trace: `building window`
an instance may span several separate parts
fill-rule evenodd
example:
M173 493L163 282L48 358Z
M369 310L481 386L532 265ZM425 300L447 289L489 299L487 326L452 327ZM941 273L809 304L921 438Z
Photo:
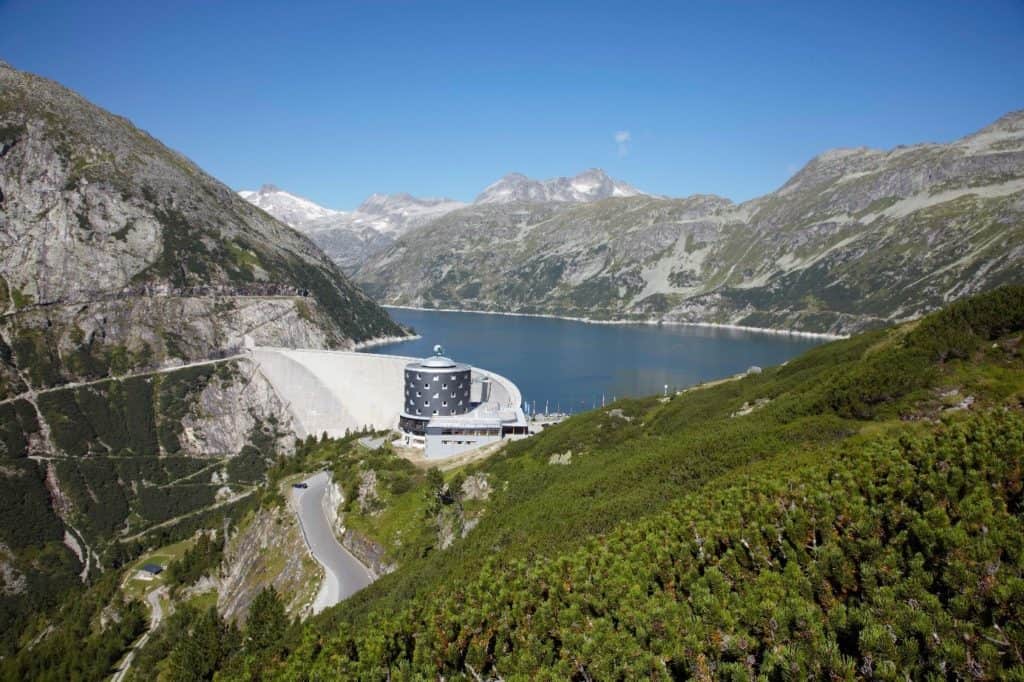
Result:
M416 397L422 397L422 395L418 390L416 393Z
M448 387L447 383L443 383L445 384L442 384L442 389L447 389Z
M450 397L454 398L457 397L456 393L454 392L452 392L450 396Z
M447 407L448 405L447 401L443 401L442 404L443 407Z
M436 410L434 410L433 413L434 416L438 415L438 411Z
M429 388L429 383L425 383L423 387L423 388L428 390Z
M416 409L416 414L419 415L421 414L421 410L420 409Z
M425 400L424 403L424 407L428 407L430 406L430 402L429 400Z
M415 375L417 380L420 380L422 378L420 374L418 373Z
M436 382L439 381L439 376L435 375L432 380Z

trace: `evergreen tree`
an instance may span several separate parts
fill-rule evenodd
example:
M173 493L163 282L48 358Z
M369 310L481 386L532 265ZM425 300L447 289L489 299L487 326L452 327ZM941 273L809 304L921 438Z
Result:
M197 617L187 634L176 642L168 658L166 679L170 682L195 682L212 680L215 671L223 667L227 660L238 650L238 634L236 629L222 620L215 607L211 606L207 611Z
M279 657L283 652L283 640L289 623L285 611L284 604L275 589L271 586L263 590L256 598L251 606L245 631L244 646L245 653L250 656L273 658Z

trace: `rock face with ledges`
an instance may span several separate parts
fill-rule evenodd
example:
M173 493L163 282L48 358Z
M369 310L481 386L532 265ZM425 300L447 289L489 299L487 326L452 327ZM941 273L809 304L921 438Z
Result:
M403 332L308 239L237 196L234 192L121 117L105 112L60 85L0 64L0 366L0 394L41 364L53 364L52 382L102 376L111 369L113 356L129 360L127 368L198 359L237 349L246 334L278 346L294 342L320 347L348 348L356 341ZM73 357L90 357L90 362L68 362Z
M353 275L378 300L394 304L628 319L724 323L844 334L921 314L956 298L1024 278L1024 111L1008 115L977 133L948 144L922 144L886 150L836 149L816 157L776 192L738 205L720 197L696 195L679 200L647 196L611 197L589 203L546 202L479 204L451 213L397 241L391 248L363 265Z

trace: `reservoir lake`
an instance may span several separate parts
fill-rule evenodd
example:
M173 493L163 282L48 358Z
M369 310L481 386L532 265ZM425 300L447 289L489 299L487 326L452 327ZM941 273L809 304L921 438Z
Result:
M670 391L734 375L754 366L766 367L783 363L827 339L698 326L625 324L596 324L563 319L479 313L430 311L387 308L395 320L414 329L422 338L372 347L364 352L419 357L431 356L434 344L441 344L447 357L495 372L512 380L520 389L525 401L541 413L547 401L550 411L579 412L619 397L661 394L667 384Z

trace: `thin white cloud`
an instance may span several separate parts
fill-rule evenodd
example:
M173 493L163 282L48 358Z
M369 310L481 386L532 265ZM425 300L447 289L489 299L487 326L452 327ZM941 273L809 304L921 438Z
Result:
M622 157L627 156L630 150L631 136L630 131L625 130L615 132L614 136L614 140L617 146L619 156Z

